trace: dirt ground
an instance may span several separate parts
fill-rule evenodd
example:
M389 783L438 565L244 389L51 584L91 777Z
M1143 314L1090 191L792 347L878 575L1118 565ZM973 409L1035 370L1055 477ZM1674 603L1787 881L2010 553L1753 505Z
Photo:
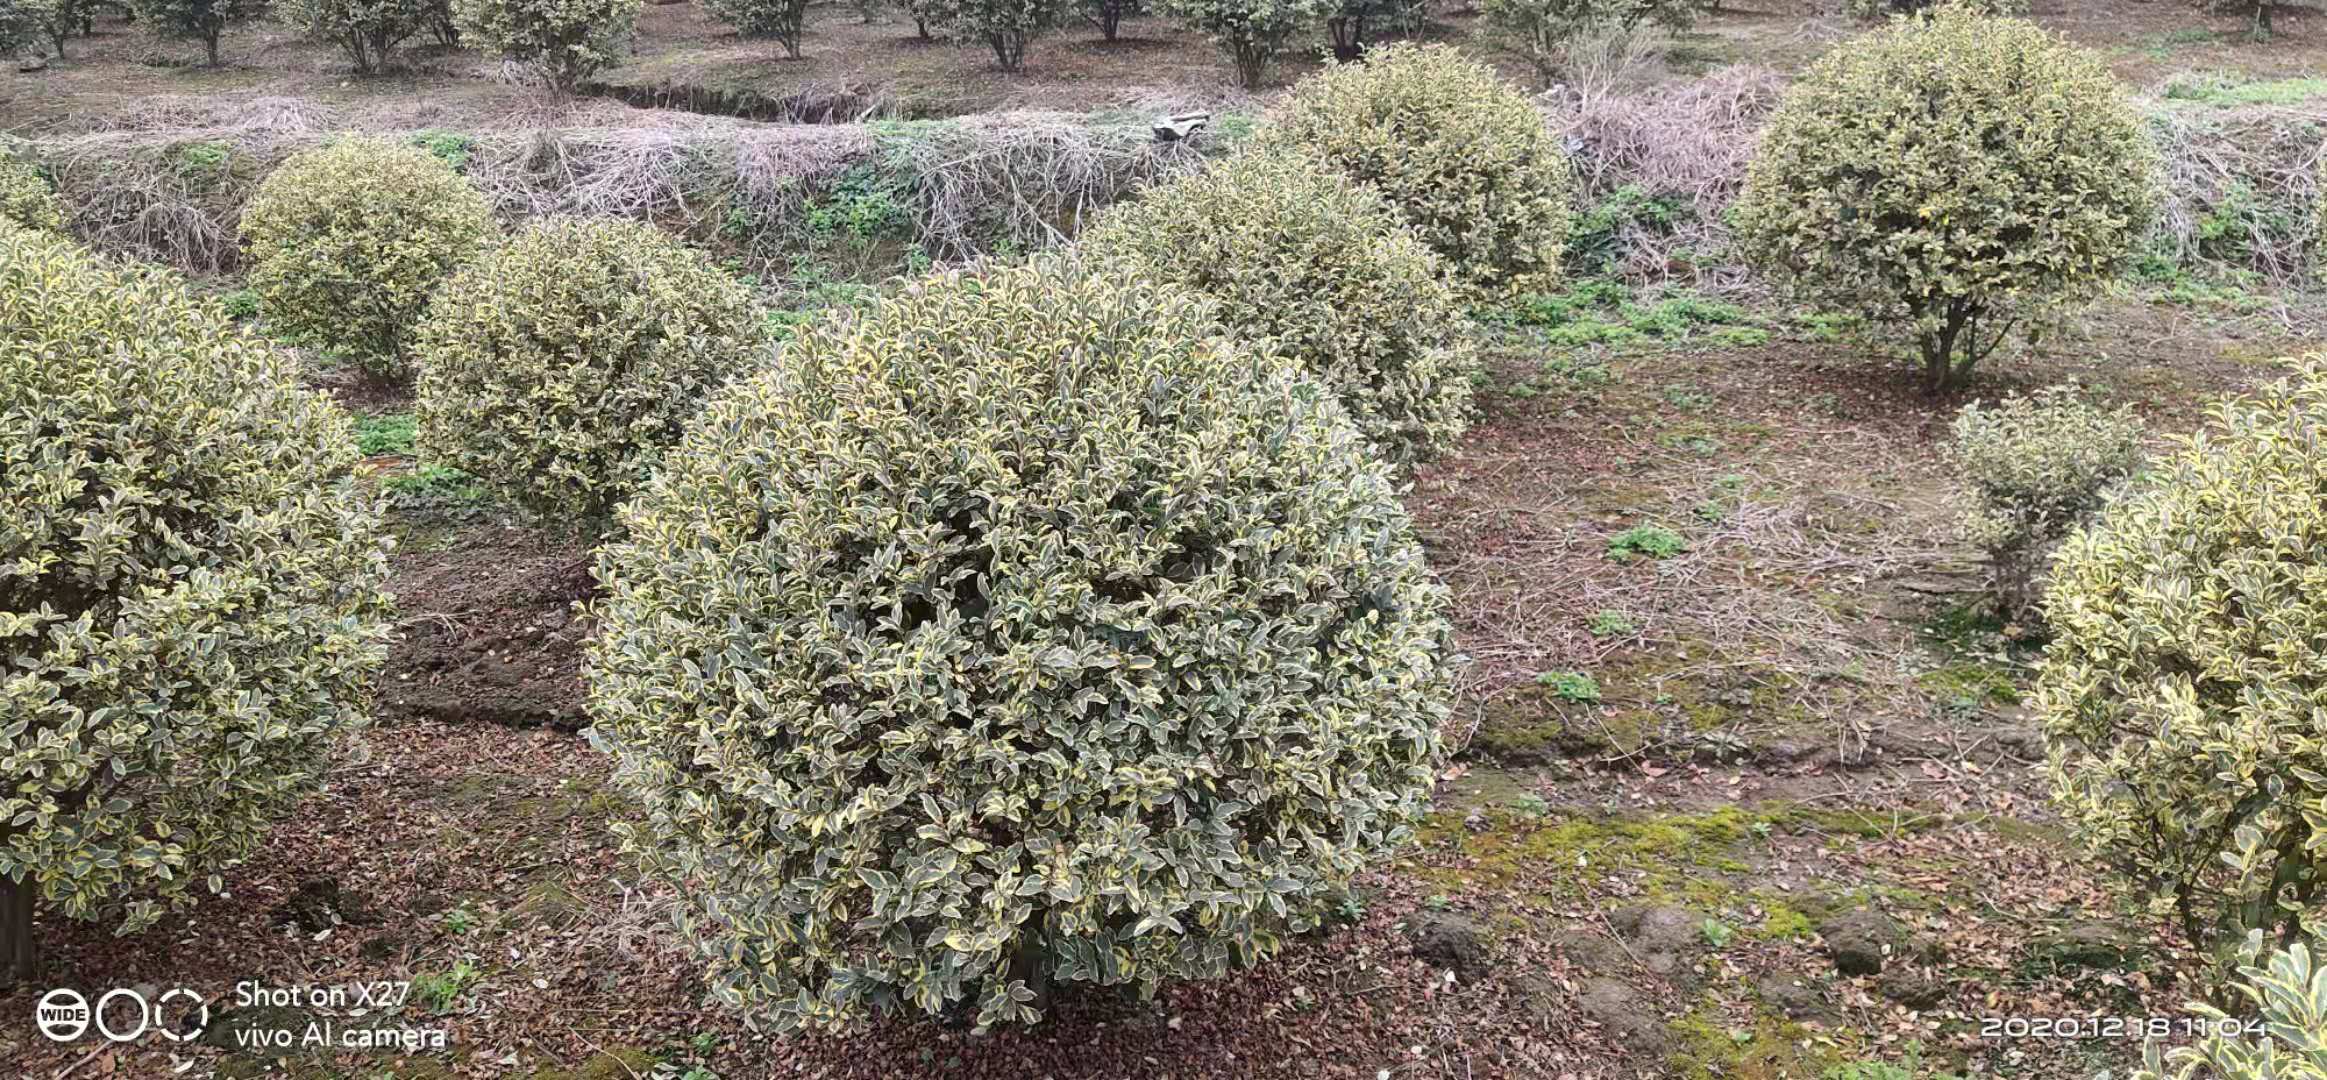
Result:
M2042 742L2017 707L2031 644L1981 607L1982 567L1952 532L1957 493L1937 446L1959 401L2071 379L2136 408L2159 440L2191 428L2208 397L2270 375L2269 359L2327 341L2317 298L2257 296L2236 287L2194 294L2125 286L2035 352L2000 356L1959 400L1929 401L1902 367L1821 320L1761 307L1583 343L1521 320L1494 328L1478 423L1456 455L1422 471L1407 501L1457 602L1458 644L1471 661L1424 842L1370 875L1344 921L1247 974L1168 988L1152 1003L1073 995L1042 1029L979 1035L931 1024L894 1024L846 1037L775 1038L706 1001L700 970L667 928L672 896L639 878L608 835L624 810L582 728L583 547L528 525L475 486L412 458L407 399L348 391L394 511L399 635L369 729L315 797L226 879L227 894L130 938L93 925L43 923L57 986L195 990L215 1011L200 1041L55 1046L15 1019L0 1023L0 1077L296 1076L321 1078L1196 1077L1923 1080L1954 1076L2071 1080L2133 1060L2134 1040L2018 1038L1986 1030L2007 1018L2183 1015L2189 959L2160 927L2127 909L2066 842L2033 772ZM861 23L851 5L816 7L805 61L726 35L688 4L646 8L637 56L586 101L547 103L461 51L416 47L403 74L358 80L329 51L266 29L229 36L224 70L186 66L196 50L111 22L42 72L0 72L0 130L82 121L160 95L314 98L361 125L416 129L523 121L648 122L627 98L813 103L883 117L1014 109L1255 108L1208 46L1157 18L1134 19L1113 46L1080 29L1037 43L1024 76L1001 75L980 49L917 42L906 22ZM2290 11L2273 43L2171 0L2039 0L2034 17L2098 48L2137 87L2195 70L2290 78L2320 69L2327 29ZM1857 28L1828 13L1728 9L1711 16L1666 59L1672 78L1733 61L1791 68ZM393 987L398 1003L238 1004L240 985ZM388 1046L341 1054L237 1045L243 1035L328 1023ZM1443 9L1429 33L1472 43L1476 19ZM27 1017L37 992L0 994L0 1017Z

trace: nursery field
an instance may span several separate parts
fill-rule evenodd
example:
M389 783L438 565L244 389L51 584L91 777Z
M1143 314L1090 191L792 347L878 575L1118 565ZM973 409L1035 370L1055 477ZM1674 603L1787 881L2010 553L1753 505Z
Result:
M2327 298L2317 287L2327 30L2292 7L2260 43L2237 20L2158 0L2039 0L2029 19L2096 53L2158 147L2158 208L2135 257L2040 332L2008 340L1958 384L1927 390L1903 330L1796 298L1734 253L1730 211L1763 126L1806 63L1870 31L1838 11L1715 7L1684 31L1619 45L1531 103L1572 163L1573 216L1556 271L1529 288L1463 303L1469 427L1394 489L1444 601L1458 664L1413 842L1369 863L1323 919L1260 964L1135 994L1062 982L1034 1026L891 1013L848 1032L784 1032L725 1005L677 919L691 900L614 839L639 813L593 724L585 668L609 600L591 541L430 452L413 380L382 377L276 318L241 223L274 168L349 131L424 150L475 191L500 228L565 214L630 218L679 239L745 298L768 356L878 316L906 280L1062 247L1103 209L1242 153L1298 80L1331 66L1321 47L1296 49L1252 90L1204 36L1156 13L1130 17L1112 42L1078 26L1034 41L1021 73L1000 72L983 46L922 40L903 11L812 5L799 61L731 33L693 3L643 7L627 56L552 97L473 48L408 43L395 71L352 76L339 50L269 22L233 28L220 67L109 13L38 70L0 70L0 144L54 186L66 235L108 257L163 264L215 316L284 353L347 414L359 489L383 505L391 613L366 724L334 742L320 781L193 905L136 930L40 913L43 980L0 990L0 1076L705 1080L769 1077L1299 1077L1610 1080L2083 1080L2140 1065L2145 1031L2188 1043L2193 999L2221 1000L2211 958L2079 845L2042 772L2048 738L2029 704L2047 633L1999 606L1987 554L1962 525L1974 495L1950 446L1959 412L2060 386L2133 419L2152 454L2205 425L2215 402L2287 375L2286 358L2327 347ZM194 992L211 1010L193 1038L54 1041L29 1021L49 988ZM1451 44L1534 93L1531 67L1494 48L1476 10L1449 6L1390 36ZM1159 142L1154 123L1196 109L1212 115L1193 137ZM376 987L356 999L265 990Z

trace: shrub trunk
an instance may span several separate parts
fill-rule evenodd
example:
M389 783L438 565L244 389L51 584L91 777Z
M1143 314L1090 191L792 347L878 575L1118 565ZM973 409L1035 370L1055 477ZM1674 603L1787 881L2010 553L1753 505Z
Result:
M26 881L17 882L0 875L0 989L31 983L38 975L38 951L33 929L34 900L37 886L29 877Z

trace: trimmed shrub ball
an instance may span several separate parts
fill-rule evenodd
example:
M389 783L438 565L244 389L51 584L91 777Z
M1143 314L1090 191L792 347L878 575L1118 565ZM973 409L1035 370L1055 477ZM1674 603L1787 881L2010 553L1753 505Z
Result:
M1439 261L1373 193L1295 154L1263 152L1240 155L1109 210L1078 244L1092 256L1126 258L1152 277L1211 298L1224 328L1244 339L1268 338L1332 389L1361 432L1400 467L1435 457L1450 448L1466 428L1476 358L1466 341L1464 313Z
M785 1028L842 1026L879 1012L974 1012L979 1025L1038 1020L1053 982L1153 990L1166 978L1215 976L1262 959L1318 920L1363 865L1406 840L1430 787L1452 676L1445 603L1391 482L1327 393L1283 359L1223 341L1195 300L1046 259L1033 265L924 280L848 324L812 324L785 351L783 365L734 384L710 404L623 518L628 538L601 551L602 605L588 672L594 738L645 815L622 831L652 873L680 886L682 924L702 949L712 994Z
M671 236L649 225L611 219L548 219L531 225L453 276L431 305L419 335L418 440L428 458L476 474L539 516L598 532L716 386L764 362L766 327L746 287Z
M398 380L408 376L413 333L434 289L492 236L495 226L484 198L440 158L419 147L369 138L343 137L323 147L293 155L267 176L244 209L240 228L251 262L247 282L260 298L262 315L271 326L352 360L375 377Z
M0 892L27 887L56 916L114 921L126 933L221 883L216 875L252 851L265 824L322 783L333 737L363 720L386 639L385 549L374 504L356 481L352 424L323 394L302 389L294 362L238 330L163 274L114 268L61 240L22 229L0 227L0 650L9 658L0 685Z
M1474 298L1553 289L1556 284L1570 219L1570 167L1551 130L1528 97L1488 67L1447 46L1398 45L1373 52L1365 63L1336 65L1301 81L1258 134L1260 145L1294 148L1380 193L1447 264Z
M2154 216L2156 158L2140 117L2101 58L2027 22L1985 16L1951 3L1929 19L1907 19L1837 46L1793 83L1765 132L1733 214L1741 254L1788 279L1805 301L1913 334L1931 390L1951 388L2010 335L2095 292L2129 257Z

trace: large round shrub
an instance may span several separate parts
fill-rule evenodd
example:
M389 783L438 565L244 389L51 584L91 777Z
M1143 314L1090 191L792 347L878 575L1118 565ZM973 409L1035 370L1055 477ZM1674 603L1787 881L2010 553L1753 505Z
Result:
M2139 118L2100 58L2024 21L1986 17L1950 4L1930 19L1907 20L1836 47L1793 84L1767 128L1733 217L1738 243L1748 259L1787 276L1814 304L1864 315L1874 325L1905 324L1916 335L1929 387L1944 390L2018 328L2096 290L2131 253L2155 212L2154 155Z
M63 226L62 206L47 181L35 168L7 152L6 146L0 146L0 220L36 230L47 231L61 230Z
M433 289L487 240L495 228L485 199L444 161L418 146L349 136L291 157L265 178L243 211L240 231L252 263L246 280L260 298L262 314L275 327L354 360L375 376L394 378L407 374L411 336Z
M1471 289L1482 294L1545 289L1556 280L1569 223L1570 168L1548 126L1523 92L1451 47L1399 45L1376 51L1366 63L1337 65L1301 81L1259 136L1264 145L1296 147L1359 182L1376 188Z
M419 336L418 436L428 457L483 477L538 514L591 528L609 519L616 503L630 494L713 388L757 363L767 343L764 325L745 287L662 231L646 224L607 219L550 219L533 224L452 277L429 308Z
M2049 732L2056 798L2086 841L2201 944L2257 928L2296 935L2319 899L2321 847L2327 840L2327 524L2327 368L2314 358L2294 378L2218 408L2209 428L2160 463L2146 484L2109 505L2098 523L2067 540L2054 562L2045 613L2055 635L2039 673L2033 708Z
M1148 276L1207 295L1225 327L1240 338L1269 340L1333 389L1362 434L1398 465L1429 459L1449 448L1466 428L1475 357L1466 344L1464 314L1435 257L1373 193L1295 154L1264 152L1239 155L1110 210L1079 242L1093 256L1128 258Z
M641 0L454 0L451 14L463 40L526 66L558 93L569 93L595 72L618 61L628 49Z
M681 886L682 918L708 959L713 993L785 1026L836 1026L876 1011L974 1005L980 1024L1034 1019L1051 981L1153 988L1165 977L1215 975L1271 954L1372 856L1402 841L1427 792L1450 687L1443 599L1390 482L1326 393L1283 360L1226 342L1186 296L1049 263L924 281L848 323L805 328L776 368L735 384L709 405L647 489L622 512L629 539L603 550L597 570L606 590L589 675L595 738L646 815L624 834L654 872Z
M302 389L294 363L234 328L161 274L108 268L61 239L0 227L0 654L0 912L27 890L60 917L117 919L125 931L146 925L251 850L264 823L321 782L333 736L364 718L370 680L384 659L385 555L374 510L355 483L352 426L324 395Z

